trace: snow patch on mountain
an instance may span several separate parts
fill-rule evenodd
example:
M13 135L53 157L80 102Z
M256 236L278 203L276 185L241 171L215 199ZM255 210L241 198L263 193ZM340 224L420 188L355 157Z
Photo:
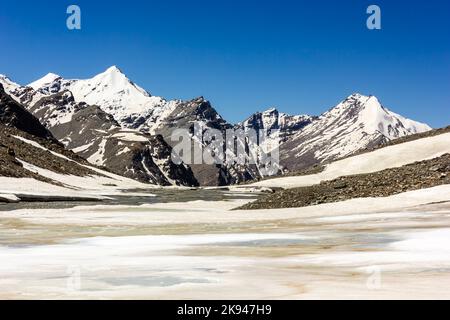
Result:
M105 154L105 147L108 140L106 139L102 139L100 143L98 145L96 149L96 152L86 159L91 163L96 165L101 166L104 164L105 160L104 158Z
M112 136L112 137L122 141L137 142L147 142L150 140L144 136L137 131L122 131L113 135Z

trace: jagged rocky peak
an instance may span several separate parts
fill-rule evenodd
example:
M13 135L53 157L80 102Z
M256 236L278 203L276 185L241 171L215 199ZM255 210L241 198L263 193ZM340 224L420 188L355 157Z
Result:
M203 127L207 127L220 130L222 131L232 127L217 111L211 104L210 102L203 97L200 97L184 102L178 102L170 113L164 117L164 121L161 122L158 128L157 132L165 131L165 129L182 128L190 129L195 123L199 124Z
M216 110L216 109L212 107L211 103L203 97L199 97L188 102L186 109L182 107L183 113L187 115L191 114L196 116L197 120L204 121L202 120L213 121L219 121L225 123L225 121L222 117Z
M211 105L209 101L205 100L202 96L188 101L174 101L170 106L168 105L165 110L160 116L155 123L153 132L157 134L167 129L180 128L188 128L193 123L197 121L202 123L204 125L208 126L209 123L219 123L224 125L225 121Z
M284 113L279 112L276 108L272 107L262 112L257 112L252 115L243 122L236 125L236 127L245 129L264 130L270 130L277 129L282 131L286 133L297 130L300 130L307 125L313 121L315 117L307 115L291 115Z
M269 130L272 129L278 129L280 126L280 119L278 110L275 108L269 108L268 110L261 112L257 112L252 115L246 120L238 126L242 126L245 129L256 129L254 130L265 129Z

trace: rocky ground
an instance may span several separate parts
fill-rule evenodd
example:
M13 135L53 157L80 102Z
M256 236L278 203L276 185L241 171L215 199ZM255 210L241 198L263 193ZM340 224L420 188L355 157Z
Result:
M437 186L445 184L450 184L450 154L446 154L441 157L411 164L398 168L389 169L373 173L350 176L346 176L330 181L325 181L317 185L278 191L272 194L266 196L252 203L247 204L239 209L266 209L302 207L327 203L337 202L355 198L378 197L384 197L404 192Z

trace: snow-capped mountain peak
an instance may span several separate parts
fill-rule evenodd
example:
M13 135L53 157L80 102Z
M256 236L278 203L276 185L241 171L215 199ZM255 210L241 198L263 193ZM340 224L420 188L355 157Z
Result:
M148 132L153 132L159 122L175 108L179 101L167 101L160 97L152 96L145 90L137 85L132 81L116 66L111 66L103 72L89 79L80 79L67 80L55 74L50 74L30 84L39 94L46 96L58 93L67 90L71 91L77 103L83 102L92 105L98 106L105 112L111 115L119 122L122 127L132 129L141 129Z
M368 96L360 94L352 94L336 106L320 116L301 131L296 133L284 146L284 164L292 170L299 169L318 162L329 161L351 155L359 150L377 145L381 143L408 135L432 130L428 125L407 119L385 108L375 96Z
M138 86L129 79L127 77L117 66L110 66L107 70L91 79L89 79L89 86L98 85L97 89L109 94L125 93L131 95L135 94L137 96L142 95L148 98L150 95L147 91Z
M90 79L80 80L75 80L68 88L73 94L77 102L84 102L91 105L96 105L106 112L112 115L123 127L133 129L146 129L151 132L155 123L158 122L159 118L173 109L175 103L156 96L151 96L148 92L137 85L133 82L116 66L112 66L102 73L99 74Z
M123 73L118 66L114 65L112 66L111 66L104 72L118 73L122 73L123 75Z
M394 139L406 135L427 131L432 129L428 125L407 119L389 110L382 105L376 96L370 95L368 96L356 93L347 98L331 110L325 113L322 117L330 119L353 119L358 127L363 128L365 133L370 135L379 133L389 139Z
M27 86L32 88L35 90L37 90L50 84L61 78L59 75L52 73L48 73L48 74L41 78L27 85Z

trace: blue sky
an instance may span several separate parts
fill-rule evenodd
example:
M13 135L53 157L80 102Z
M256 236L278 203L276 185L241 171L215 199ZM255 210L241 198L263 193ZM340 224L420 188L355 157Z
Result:
M276 106L282 111L295 114L320 114L353 92L377 95L384 105L396 112L436 127L450 125L450 1L442 0L415 1L397 0L381 1L341 0L294 1L216 0L158 0L114 2L102 1L8 1L0 0L0 73L8 75L17 82L26 84L52 71L68 78L88 78L113 65L119 66L130 78L153 94L171 98L190 99L203 94L227 120L234 122L242 120L254 111ZM70 32L66 27L66 7L71 4L80 5L82 12L82 30ZM366 28L366 8L371 4L380 5L382 12L382 30L371 31Z

